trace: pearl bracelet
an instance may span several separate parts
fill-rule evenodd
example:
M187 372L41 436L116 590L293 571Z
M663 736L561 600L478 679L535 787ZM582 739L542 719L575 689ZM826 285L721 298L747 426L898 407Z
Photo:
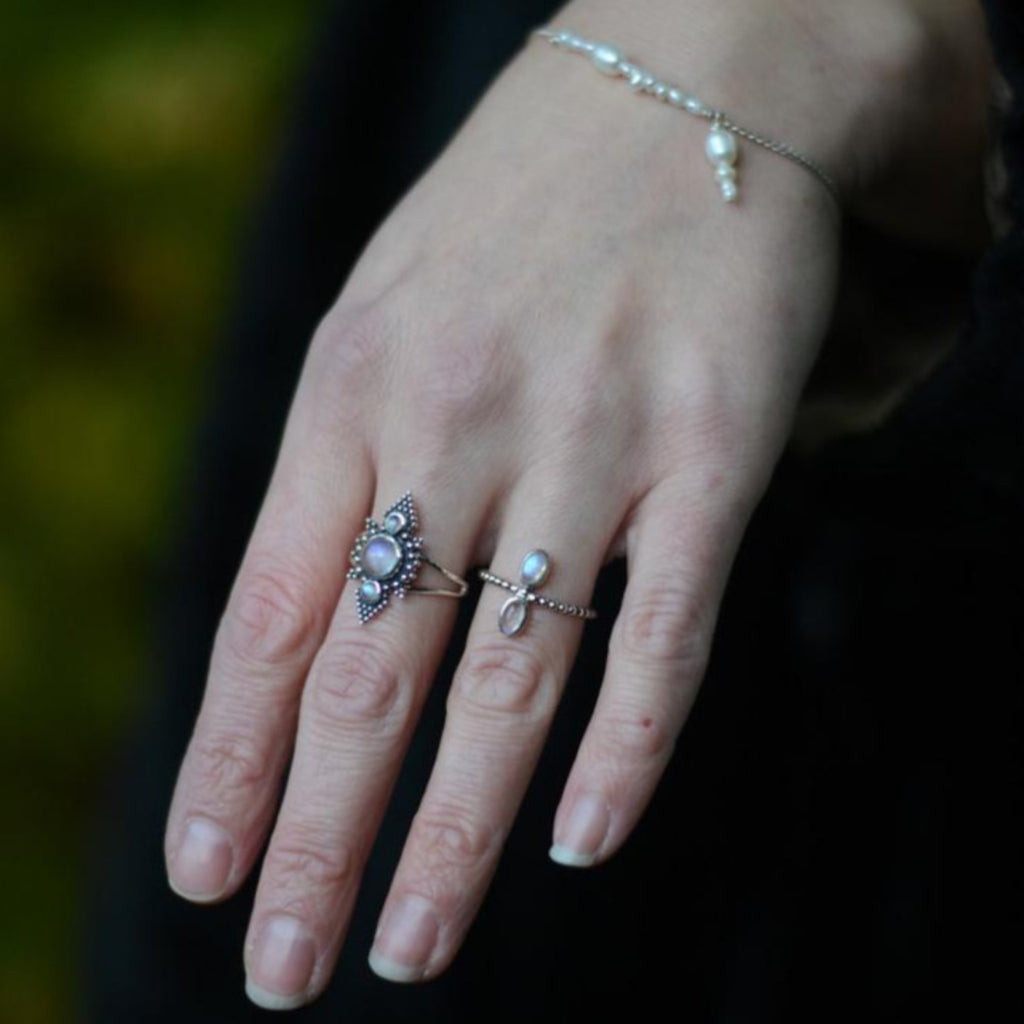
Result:
M737 136L794 162L812 174L823 184L837 204L841 206L839 190L834 180L816 163L790 146L741 127L724 115L676 86L660 79L628 59L615 46L586 40L569 31L539 28L530 33L546 39L557 48L589 56L593 65L606 75L625 78L635 92L648 94L690 114L710 121L711 125L705 144L705 152L712 166L722 199L726 202L734 202L739 196L737 170L739 154Z

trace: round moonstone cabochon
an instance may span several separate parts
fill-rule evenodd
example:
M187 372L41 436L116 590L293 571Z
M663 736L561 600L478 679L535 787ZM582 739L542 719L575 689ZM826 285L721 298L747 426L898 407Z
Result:
M550 558L544 550L533 550L526 555L521 563L520 576L522 582L528 586L540 586L546 579L550 570Z
M399 569L402 561L402 551L400 545L389 534L383 533L372 536L363 549L361 557L362 567L367 576L374 580L381 580L389 578Z
M359 594L362 601L367 604L375 604L379 602L382 596L382 587L378 581L370 579L362 582L359 589Z

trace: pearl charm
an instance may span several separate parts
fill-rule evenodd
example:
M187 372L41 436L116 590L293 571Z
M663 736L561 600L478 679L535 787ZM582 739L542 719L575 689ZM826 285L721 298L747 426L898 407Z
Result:
M618 65L623 59L623 54L613 46L599 43L595 45L590 55L592 63L600 71L609 75L617 75L619 71Z
M738 158L738 147L735 135L723 128L719 121L714 121L705 143L705 152L709 162L713 165L721 196L724 202L734 202L738 197L737 173L735 165Z
M708 159L713 164L725 163L731 165L737 161L738 151L735 137L732 133L725 130L719 124L714 123L707 137L705 147Z

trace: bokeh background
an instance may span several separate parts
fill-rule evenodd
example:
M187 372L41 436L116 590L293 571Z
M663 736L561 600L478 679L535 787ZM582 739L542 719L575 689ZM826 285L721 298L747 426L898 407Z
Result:
M83 856L116 744L145 698L147 645L156 587L171 538L182 485L249 215L271 173L304 54L315 35L321 4L311 0L97 0L85 5L52 0L6 1L0 31L0 428L0 797L4 815L0 859L4 890L0 932L0 1022L46 1024L76 1020L78 954L82 946Z

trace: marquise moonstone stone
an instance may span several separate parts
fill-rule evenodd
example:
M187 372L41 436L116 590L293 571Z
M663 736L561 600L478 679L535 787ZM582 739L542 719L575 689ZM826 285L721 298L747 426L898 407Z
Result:
M540 586L546 579L550 570L550 558L544 550L533 550L526 555L521 563L520 576L523 583L528 586Z
M385 530L392 535L399 533L406 526L406 518L402 513L395 511L390 513L385 517L384 524Z
M526 620L527 602L520 597L510 597L503 605L499 614L499 627L502 633L507 636L512 636L518 633L523 627Z
M361 561L363 570L371 579L380 580L386 579L394 574L402 563L402 553L400 545L388 534L376 534L367 543L362 552Z
M381 600L382 594L382 589L380 583L375 580L365 580L361 585L359 591L360 597L365 604L376 604Z

